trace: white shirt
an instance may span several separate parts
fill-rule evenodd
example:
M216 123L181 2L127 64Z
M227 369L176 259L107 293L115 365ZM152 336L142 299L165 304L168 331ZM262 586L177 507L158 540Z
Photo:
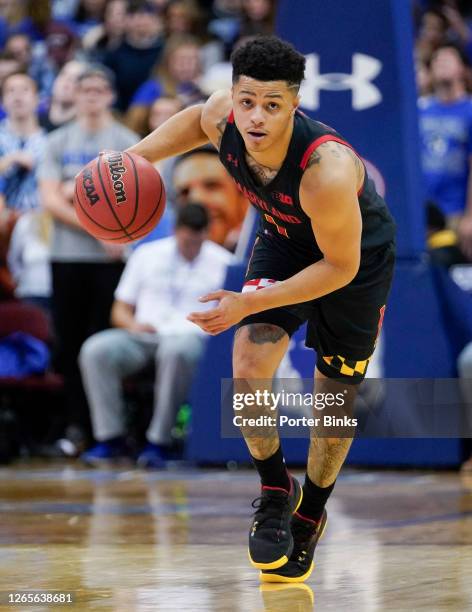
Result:
M200 328L186 319L187 315L193 311L201 311L213 307L216 303L202 304L197 299L210 292L223 287L227 267L233 260L232 254L222 247L210 241L205 241L198 256L190 263L178 253L175 236L166 238L141 245L133 252L128 261L115 293L115 298L135 307L135 317L137 322L153 325L160 334L204 333Z
M31 211L25 213L18 219L13 231L8 253L8 266L17 285L15 291L16 297L50 297L52 291L50 265L50 249L48 244L41 238L39 226L39 213Z

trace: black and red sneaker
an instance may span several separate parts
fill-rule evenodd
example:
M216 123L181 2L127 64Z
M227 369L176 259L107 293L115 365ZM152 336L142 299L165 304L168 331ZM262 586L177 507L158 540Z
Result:
M256 510L249 534L249 557L252 565L261 570L277 569L286 563L290 557L293 547L293 539L291 534L290 523L292 516L301 503L303 494L301 486L293 476L289 475L290 479L290 490L288 491L282 488L262 486L262 495L251 503Z
M308 579L314 568L313 558L316 546L323 534L327 520L327 513L325 509L321 518L318 522L305 518L297 513L292 517L291 528L294 544L292 552L288 562L284 566L279 569L265 570L261 572L260 576L261 582L283 582L290 583L303 582Z

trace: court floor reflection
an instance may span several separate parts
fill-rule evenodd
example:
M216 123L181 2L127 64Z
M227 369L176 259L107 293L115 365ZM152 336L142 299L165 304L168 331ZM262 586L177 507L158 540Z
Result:
M113 470L93 471L69 465L24 464L0 470L0 591L28 589L50 589L75 593L74 610L249 612L279 612L338 611L361 612L413 610L472 610L472 480L453 473L344 472L329 503L329 524L316 556L316 568L307 585L260 585L257 572L248 564L246 546L251 500L258 494L255 472L198 471L155 473Z

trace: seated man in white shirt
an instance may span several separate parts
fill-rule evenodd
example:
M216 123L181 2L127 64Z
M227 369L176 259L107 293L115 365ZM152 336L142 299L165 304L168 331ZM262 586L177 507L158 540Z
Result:
M95 464L126 455L124 403L122 384L123 379L141 370L154 360L156 367L153 416L146 433L148 444L138 458L140 467L163 467L168 456L172 429L179 406L186 400L195 366L203 348L205 333L186 319L187 313L209 306L199 303L198 298L220 287L224 281L227 267L233 257L227 250L207 239L209 219L205 208L198 204L188 204L179 211L173 236L142 245L135 250L128 261L116 291L111 317L114 328L93 335L82 345L79 360L84 386L91 411L93 430L98 444L81 456L85 462Z

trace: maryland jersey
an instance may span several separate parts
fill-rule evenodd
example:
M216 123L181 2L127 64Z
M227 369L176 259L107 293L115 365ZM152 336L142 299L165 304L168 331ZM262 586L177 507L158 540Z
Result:
M297 259L297 268L301 269L323 258L323 256L316 242L310 219L304 212L300 204L299 195L300 184L312 153L322 144L328 141L334 141L352 148L337 132L322 123L313 120L297 110L294 117L294 129L285 160L275 178L266 185L259 184L253 176L246 161L244 141L234 122L233 112L229 116L220 147L220 159L236 183L238 188L258 211L260 218L258 235L265 244L288 257ZM394 241L395 227L393 220L384 201L377 193L373 181L365 174L364 183L358 195L362 219L361 258L361 268L372 251Z

